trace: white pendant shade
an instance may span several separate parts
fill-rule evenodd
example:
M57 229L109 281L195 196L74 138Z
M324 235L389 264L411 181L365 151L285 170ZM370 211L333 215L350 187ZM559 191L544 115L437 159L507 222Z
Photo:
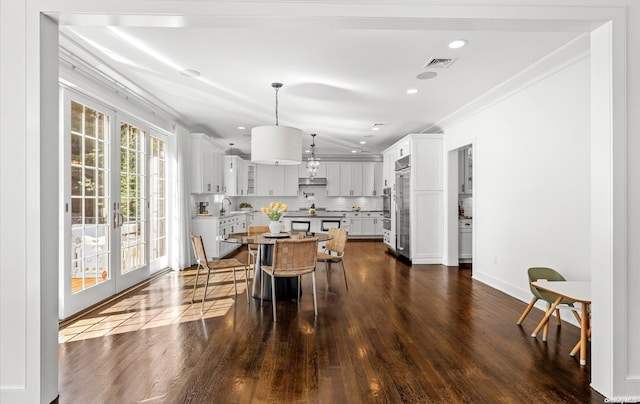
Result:
M301 163L301 151L302 147L301 130L291 127L274 125L276 126L261 126L253 128L251 132L251 161L255 163L261 164L292 165Z

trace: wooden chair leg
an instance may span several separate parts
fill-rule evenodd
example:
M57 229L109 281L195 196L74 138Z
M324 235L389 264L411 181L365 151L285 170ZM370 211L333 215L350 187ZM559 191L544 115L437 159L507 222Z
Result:
M272 298L273 321L276 322L276 299L275 280L275 276L271 274L271 282L272 286L271 290Z
M559 308L557 308L556 311L557 325L560 326L561 326L561 317Z
M316 289L316 281L315 272L316 271L312 272L312 279L313 291L314 309L314 313L317 318L317 308Z
M538 299L538 297L534 296L533 297L528 306L527 306L522 314L518 320L516 324L521 325L524 320L527 316L534 306Z
M342 266L343 272L345 283L346 288L348 291L348 285L347 281L346 272L344 261L344 260L339 261L341 262Z
M579 314L574 310L572 310L572 312L574 315L574 316L580 325L581 321L581 318Z
M200 265L199 263L196 269L196 275L194 283L194 285L191 302L193 304L194 302L196 289L197 287L198 276L200 271Z
M204 293L202 298L201 309L201 313L203 312L204 308L204 304L207 293L208 286L210 278L210 275L211 271L208 267L207 274L204 290Z
M263 290L264 271L263 273L261 269L260 278L260 291L259 289L260 297L260 307L263 307L263 298L264 294Z
M570 356L575 356L580 350L581 344L581 340L579 340L574 347L570 353ZM590 338L591 336L591 328L589 328L587 332L587 337Z
M237 291L236 274L236 270L234 267L232 270L234 286L234 292L236 300L237 300Z
M246 289L247 303L250 304L249 288L249 284L248 280L249 274L248 267L245 266L244 268L245 278L245 285Z
M558 297L558 299L552 304L550 309L548 310L547 311L545 315L531 335L531 336L535 338L537 334L542 328L543 326L547 326L548 325L548 321L551 316L562 299L562 297Z

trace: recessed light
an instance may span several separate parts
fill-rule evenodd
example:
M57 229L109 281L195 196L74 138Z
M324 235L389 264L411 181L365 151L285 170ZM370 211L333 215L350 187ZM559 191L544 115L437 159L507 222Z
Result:
M357 150L351 150L351 153L357 153Z
M468 43L467 41L463 39L458 39L460 40L455 40L449 43L449 48L454 49L462 48L463 47Z
M407 92L407 94L414 94L418 93L418 89L412 88L413 89L409 89L405 92Z
M379 131L381 129L379 127L375 126L371 128L373 129L371 130L375 131Z
M247 129L243 126L238 126L237 128L238 130L242 130Z
M188 77L194 78L200 76L200 72L197 71L192 69L183 69L185 70L181 70L180 73L185 76Z
M366 141L361 141L358 143L362 144L366 144Z
M305 153L309 153L312 151L309 150L305 150Z
M421 80L425 80L434 78L438 75L437 74L436 72L423 72L419 74L415 77Z

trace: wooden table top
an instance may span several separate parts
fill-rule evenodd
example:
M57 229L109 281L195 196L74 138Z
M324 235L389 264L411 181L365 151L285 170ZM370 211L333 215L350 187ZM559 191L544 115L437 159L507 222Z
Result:
M588 281L553 281L539 280L532 283L533 286L539 289L547 291L583 303L590 303L591 301L590 295L591 289L591 283Z
M273 235L270 233L256 234L240 233L236 233L220 236L219 236L218 240L223 242L241 244L274 244L275 240L280 240L292 238L299 239L301 234L307 237L317 237L319 242L325 241L331 239L327 233L317 233L311 232L307 233L303 232L284 232L277 235Z

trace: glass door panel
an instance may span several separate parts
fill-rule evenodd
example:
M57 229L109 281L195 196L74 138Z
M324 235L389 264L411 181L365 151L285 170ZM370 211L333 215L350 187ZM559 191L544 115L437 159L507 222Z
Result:
M120 155L121 162L120 169L120 203L123 220L120 230L121 242L121 252L120 273L124 274L142 268L146 265L146 249L147 239L145 230L147 222L146 215L146 187L145 164L146 150L145 146L146 140L146 132L130 124L122 123L121 128Z
M150 191L149 195L150 199L150 211L149 215L150 227L150 256L151 270L155 271L166 268L168 264L167 239L167 183L166 174L167 170L166 149L166 142L154 136L150 137L150 156L149 173Z
M71 217L71 293L77 293L107 280L111 278L110 269L111 254L109 239L109 179L110 171L108 154L109 146L109 116L96 110L76 102L71 102L71 109Z

